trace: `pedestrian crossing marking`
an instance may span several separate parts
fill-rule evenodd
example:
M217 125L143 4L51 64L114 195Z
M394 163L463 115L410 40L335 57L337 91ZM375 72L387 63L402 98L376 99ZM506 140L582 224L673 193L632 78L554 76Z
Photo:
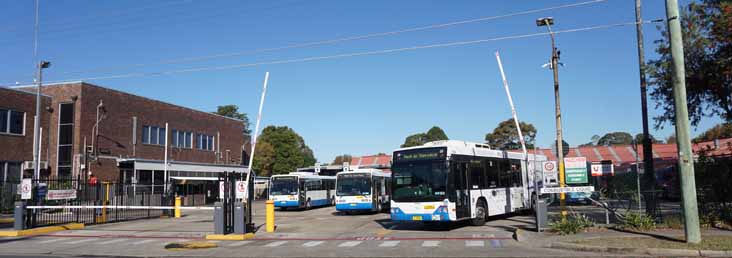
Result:
M43 244L51 243L63 240L66 240L63 238L53 238L51 239L50 239L38 242L38 243Z
M65 243L66 244L76 244L92 241L96 239L93 238L86 238L78 240L77 240Z
M289 241L274 241L276 242L272 242L266 245L263 246L267 247L276 247L284 244L288 242Z
M323 241L309 241L311 242L307 242L302 245L305 247L314 247L319 245L325 242Z
M493 239L495 240L490 240L490 242L492 246L492 247L497 248L502 248L503 246L502 242L499 240Z
M481 240L479 241L472 240L469 240L465 241L465 246L468 247L483 247L485 244L485 242Z
M380 247L393 247L397 246L400 242L401 241L386 241L382 242L379 246Z
M128 240L124 238L120 239L116 239L100 242L95 243L101 245L108 244L116 243Z
M131 243L133 244L131 245L137 245L144 244L152 242L157 241L156 239L146 239L148 240L143 240Z
M347 241L338 245L338 247L354 247L363 242L361 241Z
M251 241L237 241L239 242L235 242L228 245L230 247L236 247L244 245L251 243Z
M422 247L435 247L439 246L440 242L441 241L425 241L422 243Z

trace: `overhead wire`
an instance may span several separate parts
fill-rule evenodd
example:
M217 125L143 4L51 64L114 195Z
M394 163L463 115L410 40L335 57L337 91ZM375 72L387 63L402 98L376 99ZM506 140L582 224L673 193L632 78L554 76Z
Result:
M488 42L517 39L550 35L552 32L542 32L540 33L535 33L506 36L483 39L433 44L399 48L357 52L333 55L268 61L221 66L213 66L154 72L149 72L131 73L115 75L91 77L61 80L48 83L60 83L74 81L83 81L140 77L155 76L195 72L224 70L269 65L308 62L362 56L386 54L425 49L459 46L479 44ZM660 19L637 22L630 22L609 24L553 31L554 35L560 34L580 32L618 27L640 24L648 24L664 21Z
M465 20L422 26L397 30L360 35L331 39L301 43L278 47L257 49L237 52L225 53L194 57L188 57L158 61L149 63L142 63L120 66L111 66L82 70L64 72L60 74L73 74L136 68L154 65L163 65L194 62L222 58L242 56L269 52L333 44L344 42L362 40L413 32L449 27L453 26L480 22L530 14L566 8L576 7L610 1L608 0L591 0L581 2L528 10L499 15L483 17Z

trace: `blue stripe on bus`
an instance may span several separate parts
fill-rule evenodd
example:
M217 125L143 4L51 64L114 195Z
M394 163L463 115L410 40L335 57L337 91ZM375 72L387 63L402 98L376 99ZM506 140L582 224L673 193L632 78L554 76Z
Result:
M322 199L312 200L311 198L310 204L311 202L311 206L323 206L331 204L329 203L331 202L327 199Z
M290 200L288 201L275 201L274 204L275 207L299 207L299 202L296 200Z
M446 212L440 212L438 208L435 212L431 214L427 214L421 213L422 214L412 213L408 214L404 213L401 209L397 208L392 208L391 215L391 220L400 221L414 221L416 217L421 217L420 221L450 221L449 214ZM440 220L433 220L433 215L440 215Z
M344 203L336 204L336 210L371 210L373 206L371 202L366 202L364 203Z

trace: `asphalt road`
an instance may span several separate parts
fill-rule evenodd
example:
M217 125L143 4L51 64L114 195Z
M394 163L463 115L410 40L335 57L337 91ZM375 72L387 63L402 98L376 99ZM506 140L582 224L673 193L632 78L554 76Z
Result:
M202 237L212 232L213 224L211 211L188 211L182 219L167 218L143 220L89 226L83 230L64 231L42 236L10 239L0 239L0 254L9 257L35 257L39 256L62 257L95 256L106 257L253 257L544 257L597 256L601 254L581 253L544 248L541 239L527 242L518 242L512 239L512 232L515 228L530 227L534 219L529 216L515 216L494 218L483 227L474 227L463 224L439 225L420 223L397 223L390 221L388 214L341 215L332 206L303 211L276 211L277 230L273 233L258 232L255 239L246 241L205 241ZM171 243L192 242L214 242L218 247L206 249L177 251L166 250L165 246ZM254 220L260 226L264 221L263 203L257 203Z

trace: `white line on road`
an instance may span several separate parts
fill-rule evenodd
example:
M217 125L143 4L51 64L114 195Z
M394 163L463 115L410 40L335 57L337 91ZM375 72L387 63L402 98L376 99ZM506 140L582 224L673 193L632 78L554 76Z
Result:
M40 244L44 244L51 243L67 239L65 238L53 238L51 239L38 242Z
M251 241L237 241L239 242L235 242L228 245L230 247L236 247L245 245L251 243Z
M378 246L380 247L393 247L397 246L400 242L401 241L385 241Z
M338 247L354 247L363 242L361 241L347 241L338 245Z
M120 242L127 240L128 239L122 238L120 239L115 239L102 242L97 242L96 244L102 245L106 244L110 244Z
M323 241L309 241L311 242L307 242L302 245L305 247L314 247L319 245L325 242Z
M274 241L276 242L272 242L266 245L263 246L267 247L276 247L284 244L288 242L289 241Z
M468 247L483 247L485 244L485 242L481 240L480 241L472 240L466 240L465 242L465 246Z
M157 239L146 239L148 240L143 240L132 243L132 245L137 245L144 244L152 242L157 241Z
M422 243L422 247L435 247L439 246L440 242L441 241L425 241Z
M76 244L92 241L96 239L94 238L86 238L78 240L77 240L65 243L66 244Z

